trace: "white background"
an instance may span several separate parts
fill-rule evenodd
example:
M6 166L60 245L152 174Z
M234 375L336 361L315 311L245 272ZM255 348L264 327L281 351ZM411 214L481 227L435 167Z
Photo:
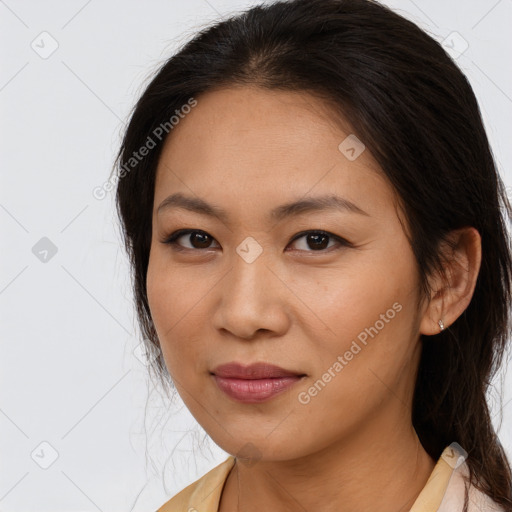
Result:
M210 442L181 403L172 408L155 394L148 403L146 368L133 353L138 343L127 264L117 226L112 193L101 201L94 198L91 190L107 180L125 121L147 78L174 49L215 18L259 2L238 0L136 1L107 0L30 1L0 0L0 31L1 43L0 95L1 115L0 152L1 158L0 219L2 242L0 273L1 360L0 365L0 511L152 511L178 491L226 458L226 454ZM470 46L456 59L474 87L502 175L512 191L511 161L512 68L506 55L512 55L512 0L479 0L400 0L386 2L440 40L456 36L455 47L465 40ZM512 456L512 380L509 374L502 409L493 394L492 403L496 428L503 410L500 437L508 453ZM31 250L42 237L50 239L58 251L44 263ZM56 51L45 60L30 45L34 44L42 53L58 43ZM48 469L40 468L58 456Z

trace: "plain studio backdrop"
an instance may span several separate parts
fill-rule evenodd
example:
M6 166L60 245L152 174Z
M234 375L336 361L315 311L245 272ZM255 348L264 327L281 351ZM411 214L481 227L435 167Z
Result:
M0 71L1 139L0 219L2 236L0 275L1 354L0 373L0 510L10 512L151 511L226 458L226 454L208 439L180 401L172 407L151 390L139 344L126 257L121 246L112 192L97 200L92 191L106 182L130 110L156 67L196 31L216 19L260 2L237 0L175 0L143 2L120 0L27 1L0 0L1 67ZM397 0L386 3L421 26L447 47L474 87L501 174L512 191L512 132L512 72L506 55L512 55L512 0ZM490 397L494 421L508 455L512 457L512 376L501 374ZM497 399L497 390L505 389L502 404Z

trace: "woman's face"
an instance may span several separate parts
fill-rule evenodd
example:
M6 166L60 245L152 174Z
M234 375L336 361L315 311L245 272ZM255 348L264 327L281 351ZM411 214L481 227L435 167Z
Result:
M394 193L367 149L328 118L328 109L321 101L305 93L274 91L245 87L236 87L203 94L194 108L175 126L166 142L157 168L147 289L151 312L169 373L187 407L213 440L227 452L269 460L286 460L308 455L336 444L342 446L355 436L410 424L410 406L420 352L419 326L426 307L417 308L419 285L415 260L398 215ZM245 365L262 361L292 372L296 377L257 380L219 379L216 367L233 361ZM174 245L164 242L179 229L193 232L177 236ZM178 194L175 199L160 207L169 196Z

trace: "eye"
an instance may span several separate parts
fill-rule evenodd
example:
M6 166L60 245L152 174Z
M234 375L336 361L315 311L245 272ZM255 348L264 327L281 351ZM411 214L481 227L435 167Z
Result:
M350 246L351 244L343 238L328 232L321 230L315 231L311 230L309 231L301 232L292 239L292 242L303 239L304 240L298 250L302 250L308 252L321 252L332 247L335 243L329 245L329 239L337 243L342 246ZM313 249L312 251L307 249L308 247Z
M295 250L310 252L322 252L326 249L328 249L337 244L341 246L351 246L350 242L338 236L326 231L320 230L309 230L297 234L291 241L291 243L304 239L300 247ZM210 244L215 240L212 236L202 230L183 229L173 233L161 242L170 245L176 250L189 249L208 249L212 248ZM179 242L180 238L188 242L188 246ZM330 245L329 238L333 242Z
M177 250L186 249L208 249L214 238L204 231L199 230L183 229L184 230L179 230L173 233L162 242L171 245ZM177 242L182 238L189 241L190 246L185 246Z

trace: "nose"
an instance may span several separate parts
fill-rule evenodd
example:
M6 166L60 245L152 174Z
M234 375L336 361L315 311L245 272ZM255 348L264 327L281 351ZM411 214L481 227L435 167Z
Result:
M282 336L290 326L290 311L288 307L290 302L290 292L275 270L270 265L266 258L261 256L249 263L235 253L232 266L218 288L219 294L213 319L215 328L223 331L227 331L237 338L251 340L258 336L258 331L263 331L269 336Z

